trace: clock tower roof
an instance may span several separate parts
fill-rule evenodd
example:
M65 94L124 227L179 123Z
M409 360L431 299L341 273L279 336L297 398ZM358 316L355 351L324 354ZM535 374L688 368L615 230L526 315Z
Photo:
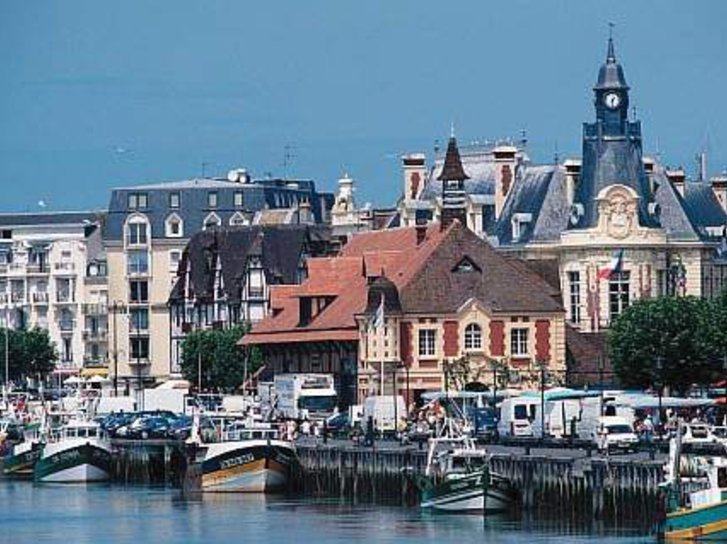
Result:
M625 90L629 89L625 79L623 68L617 61L612 37L609 36L606 62L600 68L597 83L593 90L606 90L610 89Z

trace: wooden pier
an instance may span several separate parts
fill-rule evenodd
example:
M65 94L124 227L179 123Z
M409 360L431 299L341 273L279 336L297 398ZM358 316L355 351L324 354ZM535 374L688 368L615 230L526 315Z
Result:
M648 460L604 459L550 455L523 455L496 453L491 456L491 468L511 480L521 495L519 509L541 515L550 515L577 520L603 520L613 522L636 521L649 522L658 518L662 502L658 487L664 476L662 463ZM380 449L357 447L335 447L319 445L300 445L297 450L301 463L292 478L292 490L311 496L330 496L365 502L385 502L411 505L417 503L418 493L401 469L410 466L414 472L423 472L426 464L426 453L412 448L396 448Z
M129 440L115 439L111 442L115 452L113 456L113 471L112 478L114 482L124 484L168 485L182 486L185 479L190 455L183 441L145 439L147 440Z

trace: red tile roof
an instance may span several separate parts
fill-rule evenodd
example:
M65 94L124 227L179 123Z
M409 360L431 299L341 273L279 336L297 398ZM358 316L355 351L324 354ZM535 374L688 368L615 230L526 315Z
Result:
M404 312L439 314L455 312L467 299L476 298L495 312L562 312L562 308L551 296L552 290L530 271L525 272L521 266L511 264L488 244L456 222L442 232L437 223L429 225L423 240L418 244L416 228L402 228L356 234L344 248L339 257L309 259L308 264L309 278L300 286L271 286L271 305L275 312L255 326L243 339L243 344L253 344L337 340L357 340L358 333L355 317L366 312L368 277L380 276L382 271L398 287ZM336 297L306 325L299 326L300 297ZM465 255L478 266L481 272L452 272Z

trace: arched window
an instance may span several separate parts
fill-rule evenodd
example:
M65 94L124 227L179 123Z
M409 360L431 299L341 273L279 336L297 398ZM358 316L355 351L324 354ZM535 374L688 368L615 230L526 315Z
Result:
M216 213L212 212L206 217L204 221L203 228L205 230L212 228L221 226L221 219Z
M125 228L126 238L126 245L129 246L136 245L134 246L147 245L149 240L149 224L147 218L140 214L134 214L128 218Z
M165 233L166 237L172 238L176 238L183 237L183 222L180 216L175 213L171 213L165 221Z
M464 340L464 344L465 350L478 350L482 349L482 330L480 325L476 323L469 323L465 329Z

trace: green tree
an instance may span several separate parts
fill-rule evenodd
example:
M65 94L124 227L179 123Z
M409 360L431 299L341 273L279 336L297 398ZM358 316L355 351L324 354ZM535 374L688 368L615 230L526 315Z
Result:
M9 361L8 371L10 379L17 382L26 377L42 377L54 370L58 355L55 345L51 340L47 331L39 328L25 330L8 330L0 329L0 359L2 363L2 378L5 374L6 354L5 342L7 337L8 341L7 353Z
M466 385L473 382L478 382L486 370L484 366L474 365L468 354L456 359L444 361L444 369L445 379L448 387L458 390L464 390Z
M255 372L262 364L262 359L258 348L243 348L237 344L247 331L247 327L239 326L228 329L195 331L186 336L182 344L182 355L181 366L184 377L195 385L201 383L202 389L218 389L224 391L233 391L243 384L246 364L248 376ZM201 368L201 382L198 375Z
M616 374L623 385L644 388L654 386L669 387L679 392L683 392L694 383L708 383L714 375L714 325L710 318L711 304L705 300L693 297L663 297L636 301L613 324L608 334L608 350Z

